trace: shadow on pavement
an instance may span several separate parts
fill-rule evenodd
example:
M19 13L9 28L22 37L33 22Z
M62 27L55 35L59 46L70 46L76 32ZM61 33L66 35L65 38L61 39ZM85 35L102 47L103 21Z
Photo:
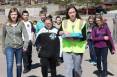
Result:
M97 75L98 77L99 73L97 69L96 71L93 72L93 74Z
M38 77L40 76L30 75L32 76L27 76L30 77Z
M34 69L40 67L42 65L39 63L34 63L36 64L32 64L31 68Z
M65 77L63 75L59 74L58 73L57 77Z
M87 60L83 60L89 62L92 60L90 59L85 59Z
M113 73L108 71L108 73L107 71L108 75L113 76L115 75Z
M108 71L107 70L107 75L114 76L114 74ZM93 72L94 75L95 73L98 77L99 73L97 69L96 71Z

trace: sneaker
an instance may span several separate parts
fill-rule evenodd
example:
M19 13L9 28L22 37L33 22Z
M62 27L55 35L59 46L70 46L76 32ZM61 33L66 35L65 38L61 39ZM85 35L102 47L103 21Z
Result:
M97 62L93 62L93 65L97 65Z
M49 67L48 69L48 73L51 73L51 69Z
M94 65L98 64L96 62L92 61L91 60L90 64Z

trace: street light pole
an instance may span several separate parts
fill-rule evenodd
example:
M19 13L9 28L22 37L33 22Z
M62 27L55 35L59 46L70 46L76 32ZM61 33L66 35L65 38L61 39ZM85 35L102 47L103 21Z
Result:
M18 5L21 6L21 4L20 0L18 0Z
M87 1L87 6L86 15L88 15L88 0Z
M74 2L74 0L73 0L73 4Z
M75 0L73 0L73 4L75 4Z

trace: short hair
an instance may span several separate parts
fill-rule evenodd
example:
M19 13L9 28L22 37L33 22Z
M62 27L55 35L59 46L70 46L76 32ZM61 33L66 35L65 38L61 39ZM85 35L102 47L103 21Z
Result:
M41 10L39 14L39 15L44 14L46 16L45 12L42 10Z
M46 20L50 20L52 24L53 27L53 22L52 18L48 17L46 17L44 21L45 23Z
M56 16L56 20L58 18L62 19L61 18L60 16Z
M51 20L49 21L53 22L52 18L48 17L47 18L46 16L45 21L47 20Z
M26 13L29 15L29 12L27 10L23 10L25 11L22 11L22 16L25 12Z
M21 16L21 15L17 8L13 7L14 8L11 8L8 14L8 22L11 22L9 23L13 22L11 18L11 13L13 12L17 12L17 17L16 22L18 22L20 20Z
M52 15L49 14L47 17L47 18L51 18L52 19L53 18Z

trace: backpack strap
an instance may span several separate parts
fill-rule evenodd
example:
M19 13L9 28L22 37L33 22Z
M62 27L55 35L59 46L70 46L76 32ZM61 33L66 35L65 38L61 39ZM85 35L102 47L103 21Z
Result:
M31 31L35 33L35 29L32 22L30 21L29 21L31 25Z

